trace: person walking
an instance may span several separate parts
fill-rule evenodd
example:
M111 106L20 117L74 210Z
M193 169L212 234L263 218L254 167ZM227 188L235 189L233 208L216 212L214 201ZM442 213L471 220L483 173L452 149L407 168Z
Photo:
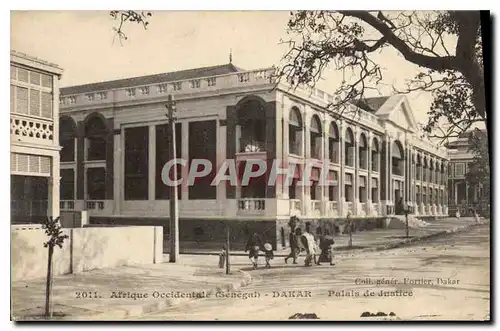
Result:
M332 236L327 228L324 236L321 241L320 245L321 253L320 258L320 262L326 262L330 263L331 266L335 265L335 263L333 263L334 253L334 244L335 242L333 238L333 234Z
M260 237L257 233L253 233L248 240L245 247L245 252L249 251L249 258L253 265L253 270L257 269L258 265L258 259L260 248L262 245L262 241Z
M263 247L265 248L263 249L265 256L266 268L271 268L270 262L274 257L273 248L271 244L269 243L265 243Z
M311 266L313 261L314 261L315 251L315 241L314 237L311 232L311 223L307 221L305 231L301 238L306 251L305 266Z
M291 251L290 252L285 259L285 263L288 263L288 259L292 258L293 260L292 264L297 264L296 260L300 254L301 250L300 240L302 233L301 229L296 227L295 231L291 231L290 235L289 236L290 247Z

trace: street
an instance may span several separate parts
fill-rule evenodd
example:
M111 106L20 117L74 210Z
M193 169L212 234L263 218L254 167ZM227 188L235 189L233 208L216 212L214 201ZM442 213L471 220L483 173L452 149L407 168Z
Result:
M141 320L286 320L294 314L315 314L321 320L364 320L370 317L360 317L364 312L392 314L391 319L416 320L489 320L490 290L490 230L487 224L461 233L402 248L384 251L350 254L345 252L336 256L336 266L325 265L309 267L303 267L304 256L299 257L299 265L285 264L283 258L274 258L271 269L264 269L262 259L258 270L251 270L247 257L232 257L232 269L245 269L253 278L253 282L241 290L222 295L213 294L210 298L197 300L169 308L161 312L143 316Z

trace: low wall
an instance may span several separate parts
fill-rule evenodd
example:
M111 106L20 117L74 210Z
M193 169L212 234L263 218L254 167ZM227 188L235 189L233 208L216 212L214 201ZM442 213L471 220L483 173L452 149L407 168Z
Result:
M53 264L54 275L58 275L81 272L104 268L138 264L162 263L163 249L163 231L162 227L144 226L133 226L135 227L85 228L62 229L63 233L69 236L65 241L62 248L57 247L54 249ZM11 281L18 281L45 277L47 270L48 248L43 247L43 243L47 241L47 237L43 229L17 228L11 227Z
M184 243L192 244L192 242L201 243L209 243L211 248L216 249L221 249L222 245L226 242L226 226L229 226L230 232L231 245L232 249L243 250L248 239L249 234L255 232L259 233L263 240L272 244L275 250L277 241L276 220L220 220L212 219L208 220L202 219L179 218L179 233L180 247L182 252ZM151 225L160 226L165 225L164 239L168 240L169 233L168 218L144 218L136 217L132 218L126 217L90 217L90 226L109 227L113 227L119 225Z

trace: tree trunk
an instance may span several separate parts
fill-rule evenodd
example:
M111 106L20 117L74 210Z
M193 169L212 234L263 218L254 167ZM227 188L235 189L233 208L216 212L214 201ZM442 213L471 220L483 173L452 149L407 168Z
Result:
M45 313L45 317L49 319L52 318L51 300L52 280L52 263L54 247L50 245L48 247L48 261L47 270L46 291Z

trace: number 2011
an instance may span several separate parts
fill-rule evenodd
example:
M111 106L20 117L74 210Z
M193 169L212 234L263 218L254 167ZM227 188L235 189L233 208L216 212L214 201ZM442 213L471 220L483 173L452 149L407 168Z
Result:
M80 299L84 299L88 298L95 299L99 298L99 296L97 292L87 291L85 292L75 292L76 298Z

